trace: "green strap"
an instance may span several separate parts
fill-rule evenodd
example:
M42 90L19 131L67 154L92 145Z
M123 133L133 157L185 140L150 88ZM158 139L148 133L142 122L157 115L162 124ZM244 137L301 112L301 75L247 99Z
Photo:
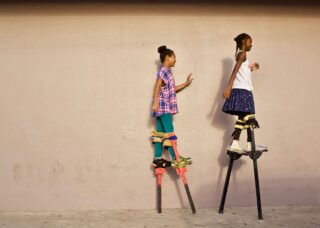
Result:
M179 161L176 160L172 161L172 167L179 168L183 168L190 164L191 160L191 159L190 157L186 158L185 158L181 156L179 156Z

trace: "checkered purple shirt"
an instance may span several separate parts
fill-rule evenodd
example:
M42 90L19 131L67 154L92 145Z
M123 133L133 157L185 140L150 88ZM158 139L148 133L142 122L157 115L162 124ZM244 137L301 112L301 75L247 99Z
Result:
M175 81L173 76L171 70L167 68L162 66L157 74L157 79L161 79L163 81L164 85L165 86L161 86L159 96L158 98L159 106L158 112L152 112L152 116L155 117L161 116L162 114L169 113L174 114L178 113L177 101L176 96L175 85Z

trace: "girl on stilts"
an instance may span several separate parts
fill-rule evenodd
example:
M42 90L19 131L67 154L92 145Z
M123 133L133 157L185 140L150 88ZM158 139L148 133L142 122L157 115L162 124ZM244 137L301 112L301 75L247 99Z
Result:
M173 162L176 158L173 149L166 135L174 133L173 120L172 121L173 115L178 113L176 94L178 92L190 85L193 79L191 74L188 75L186 82L183 83L177 86L175 85L175 81L170 68L175 66L176 60L176 56L174 52L165 46L158 47L158 52L160 55L160 60L162 64L160 69L157 74L156 82L154 90L152 109L152 115L156 120L156 132L153 132L153 142L155 145L155 158L153 162L153 166L162 168L171 167L172 163L171 161L168 161L162 158L162 153L163 147L169 151ZM183 157L182 160L186 161Z
M232 135L233 136L233 140L229 148L229 152L230 151L241 154L244 152L250 151L252 150L251 137L251 132L247 123L248 120L254 118L255 111L254 100L252 91L253 89L251 76L251 72L260 68L258 63L253 63L251 66L247 57L247 52L251 51L252 45L252 39L247 33L243 33L234 38L234 40L236 43L236 52L235 56L236 62L229 81L227 88L224 92L224 96L226 100L222 109L225 113L238 116L238 119L235 124L235 129ZM239 140L241 131L247 128L247 146L244 150L240 145ZM260 146L256 146L258 151L266 147ZM259 127L258 123L255 119L257 127Z

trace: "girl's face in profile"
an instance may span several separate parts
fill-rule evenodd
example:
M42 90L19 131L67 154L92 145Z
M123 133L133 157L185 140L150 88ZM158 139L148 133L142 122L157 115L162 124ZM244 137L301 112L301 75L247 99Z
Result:
M252 40L253 39L249 38L245 40L244 43L245 49L246 51L250 51L252 47Z
M172 56L167 56L166 59L167 62L170 67L174 67L176 62L176 58L175 54L170 55Z

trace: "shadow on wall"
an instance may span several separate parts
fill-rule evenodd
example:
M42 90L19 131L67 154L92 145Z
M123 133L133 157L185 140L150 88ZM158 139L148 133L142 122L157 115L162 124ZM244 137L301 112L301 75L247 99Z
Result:
M151 91L149 99L150 99L150 105L148 110L147 111L148 118L147 125L147 132L148 130L147 138L148 136L147 140L149 140L151 144L151 148L153 154L154 152L154 148L152 143L150 139L151 135L150 135L152 130L154 129L155 131L155 120L151 115L152 109L152 105L153 95L155 83L154 83ZM156 71L157 73L161 66L161 64L160 60L157 60L154 62L155 66L155 74L156 76ZM156 77L154 76L154 82L155 82Z
M200 188L196 195L195 194L195 199L202 205L211 206L207 204L216 205L217 202L214 202L214 198L219 198L221 194L224 182L224 172L227 168L229 159L226 153L226 150L232 139L231 135L233 130L234 121L235 121L233 117L229 115L222 112L221 110L225 100L223 97L223 93L226 88L229 81L232 70L233 64L233 60L229 58L222 60L222 73L219 85L219 88L215 95L213 99L213 104L211 110L207 116L208 119L212 119L211 124L215 129L219 129L225 132L222 139L222 144L219 155L217 159L217 162L220 168L218 174L217 181L216 185L212 185L212 188L208 187L204 188ZM234 163L232 175L233 183L236 183L236 172L240 167L246 163L244 160L239 160L238 162ZM202 189L207 189L208 193L216 192L216 197L212 197L212 201L208 202L207 198L202 197L205 194Z
M150 107L148 111L148 120L147 125L148 129L150 129L155 128L155 124L154 119L151 115L152 104L152 100L154 89L156 76L154 76L154 83L152 88L153 88L151 93L150 96ZM155 67L155 74L153 75L157 75L156 74L159 70L161 66L161 64L160 60L156 60L154 61Z
M154 82L150 96L150 106L148 110L147 109L148 114L148 118L147 125L148 130L153 129L155 129L155 121L153 117L151 116L152 108L152 104L154 88L156 79L156 74L159 70L161 66L161 64L160 60L156 60L154 61L155 67Z

